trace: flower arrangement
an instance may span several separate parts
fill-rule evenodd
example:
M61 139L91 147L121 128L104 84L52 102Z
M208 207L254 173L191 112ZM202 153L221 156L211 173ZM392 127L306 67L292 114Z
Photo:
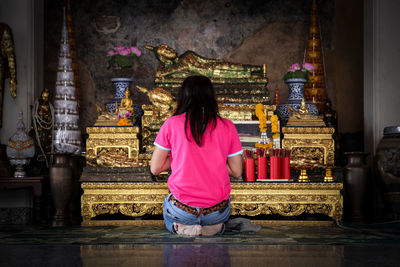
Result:
M112 49L107 52L108 56L110 56L108 63L108 70L112 67L121 72L122 76L130 75L133 66L133 62L136 62L141 67L141 63L139 59L142 53L136 46L127 47L123 46L118 46L113 49Z
M295 78L299 78L306 79L308 82L309 77L309 73L313 72L315 71L315 67L310 63L305 62L303 65L298 64L300 63L295 63L289 67L289 68L286 74L284 75L283 80L285 80Z
M260 132L265 132L267 130L267 126L266 124L267 122L266 117L264 111L264 106L260 103L258 104L257 104L255 109L255 113L257 117L258 119L259 117L259 126Z

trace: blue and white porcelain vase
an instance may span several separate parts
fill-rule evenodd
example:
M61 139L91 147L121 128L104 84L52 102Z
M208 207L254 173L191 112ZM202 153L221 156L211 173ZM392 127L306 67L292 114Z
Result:
M282 104L278 105L277 110L277 114L283 127L289 119L289 110L287 105L293 106L294 110L299 110L301 106L301 102L304 97L304 86L307 80L302 78L291 78L284 81L288 86L289 90L289 94L287 103ZM316 106L306 102L306 106L310 114L314 115L318 115L318 110Z
M108 103L107 106L109 110L111 113L115 112L116 106L116 102L119 107L122 98L126 97L125 96L126 89L129 88L133 80L130 78L112 78L111 81L113 84L115 91L115 95L112 102Z

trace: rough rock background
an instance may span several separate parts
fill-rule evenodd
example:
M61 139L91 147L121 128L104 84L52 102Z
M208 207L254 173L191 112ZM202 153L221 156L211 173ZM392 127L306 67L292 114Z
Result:
M107 70L107 50L119 45L135 45L144 52L140 58L143 65L134 69L132 87L134 102L138 104L148 103L147 96L135 89L135 84L153 89L156 69L159 64L152 52L144 49L144 45L157 45L165 43L177 50L179 55L190 49L205 57L212 58L222 58L228 61L259 65L267 63L270 95L272 99L274 87L279 86L281 102L287 101L288 90L282 78L290 64L303 61L308 31L312 0L181 0L164 1L160 0L149 1L107 0L98 1L82 0L71 0L72 11L77 49L82 95L81 125L83 132L85 127L93 125L97 117L96 104L104 105L114 97L114 91L110 79L116 76L113 70ZM332 100L333 106L338 112L340 131L351 132L362 129L362 105L358 104L362 96L362 0L355 1L348 3L344 0L317 0L323 47L328 97ZM47 88L54 90L62 17L62 8L67 2L63 0L45 0L45 74L44 81Z

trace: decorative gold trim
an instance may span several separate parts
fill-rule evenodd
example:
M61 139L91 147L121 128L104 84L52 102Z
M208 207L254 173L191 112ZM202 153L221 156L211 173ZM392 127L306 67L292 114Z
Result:
M283 127L282 132L284 135L282 142L282 148L292 150L292 156L302 156L310 159L317 160L320 165L334 166L334 152L335 148L334 141L332 135L334 132L334 128L326 127Z
M277 183L255 183L233 182L231 194L231 211L232 215L243 215L250 216L276 214L284 216L297 216L304 213L315 214L323 214L328 216L335 220L340 220L342 215L343 203L342 197L340 192L343 187L341 183L293 183L289 182ZM120 213L133 218L142 216L146 214L161 215L163 211L162 204L165 197L169 192L167 184L162 182L82 182L81 186L84 192L81 198L82 208L83 225L93 225L91 219L102 214L111 214Z
M96 126L94 127L87 127L86 130L88 134L96 134L119 133L123 133L132 134L136 133L136 134L140 132L140 128L136 126L134 127L120 127L114 126L116 127L110 127L106 126L102 127L101 126L97 127Z
M334 226L334 221L316 221L288 220L251 220L251 223L263 226L263 227L284 226L294 227L298 226L311 227L329 227ZM122 226L159 226L163 227L165 225L163 220L93 220L91 221L86 221L82 223L82 226L105 226L109 225Z
M334 132L334 128L328 127L282 127L282 133L287 134L298 134L302 135L307 134L320 134L329 135L331 136Z

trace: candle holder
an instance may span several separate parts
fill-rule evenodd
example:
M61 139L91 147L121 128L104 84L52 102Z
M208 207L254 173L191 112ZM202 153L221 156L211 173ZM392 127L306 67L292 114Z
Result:
M305 168L301 168L300 170L300 174L298 180L298 182L310 182L310 179L307 173L307 169Z
M324 182L334 182L335 179L334 178L332 174L332 170L333 166L327 166L325 170L325 173Z
M244 159L245 178L245 181L250 182L254 182L255 180L255 159L253 158L246 158L248 159Z

